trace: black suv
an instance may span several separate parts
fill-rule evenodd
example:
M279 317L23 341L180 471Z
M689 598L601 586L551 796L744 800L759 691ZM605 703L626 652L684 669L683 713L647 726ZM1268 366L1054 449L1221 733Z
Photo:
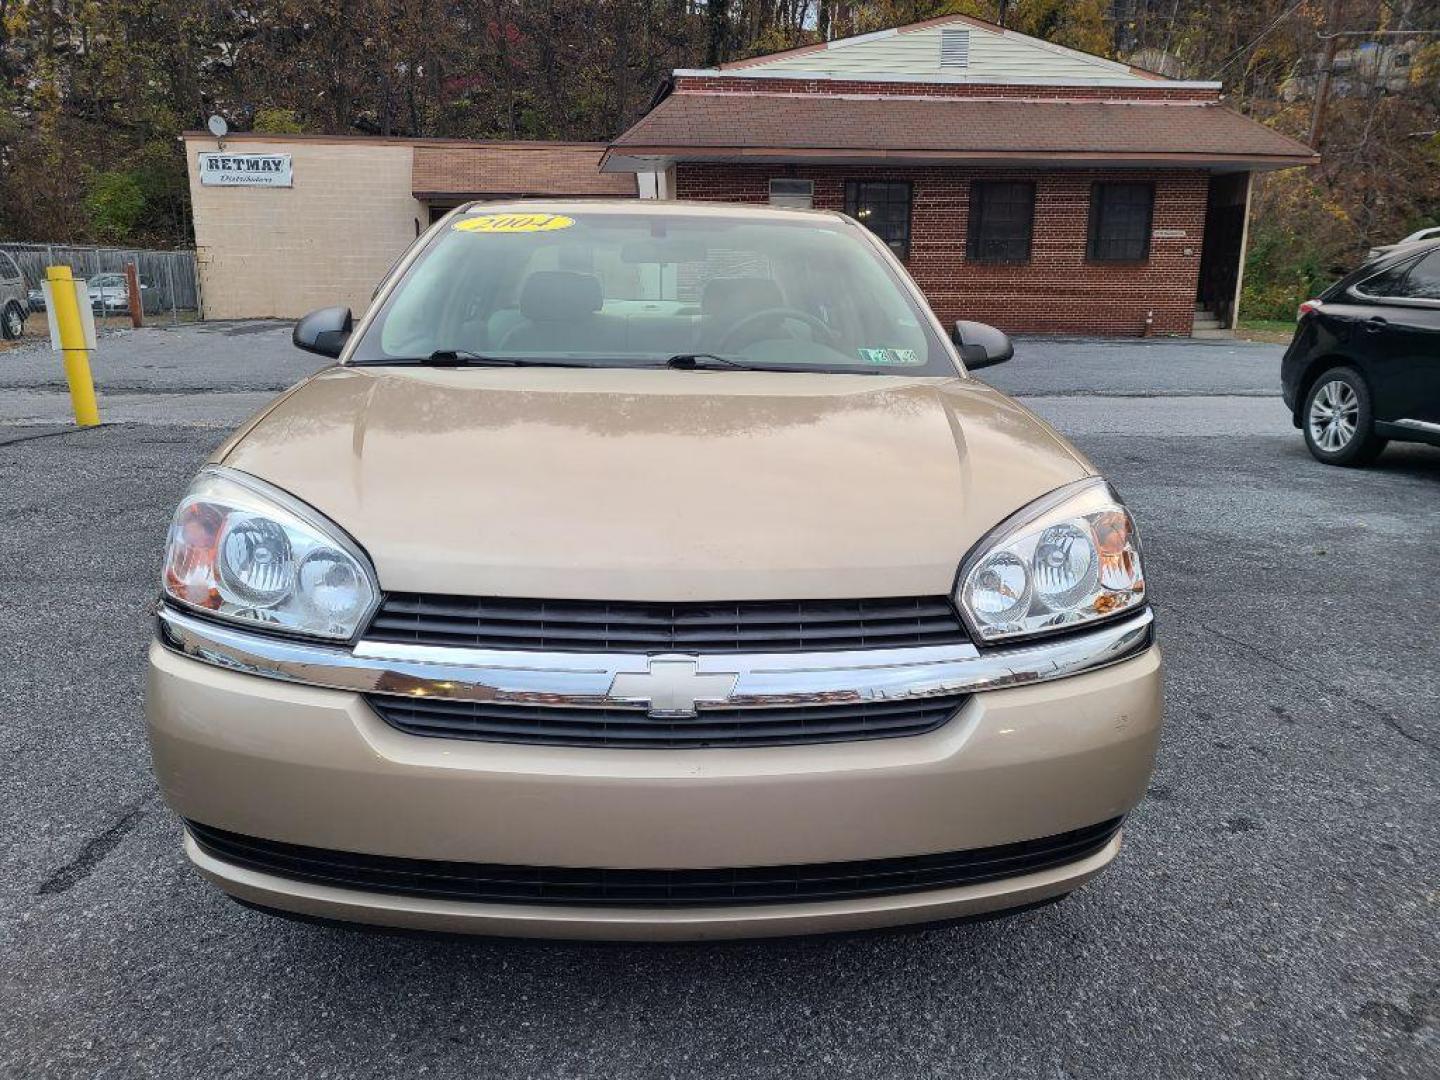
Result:
M1299 325L1282 362L1283 397L1312 454L1323 463L1356 466L1373 461L1390 439L1440 444L1440 242L1408 246L1361 267L1300 308Z

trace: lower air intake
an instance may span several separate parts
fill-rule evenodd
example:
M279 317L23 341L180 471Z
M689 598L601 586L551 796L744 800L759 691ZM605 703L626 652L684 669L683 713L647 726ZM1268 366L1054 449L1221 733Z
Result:
M563 905L670 907L828 901L936 890L1014 877L1076 862L1101 850L1119 830L1121 819L1116 819L1052 836L1002 845L930 855L848 862L712 869L615 869L550 867L448 862L379 856L328 850L248 837L187 821L189 832L206 853L229 864L290 879L369 892L458 901Z

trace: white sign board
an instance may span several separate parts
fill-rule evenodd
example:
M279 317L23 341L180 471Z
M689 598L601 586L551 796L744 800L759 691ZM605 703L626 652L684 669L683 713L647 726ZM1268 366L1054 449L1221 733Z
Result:
M97 338L92 306L86 280L76 278L73 283L86 349L93 350L97 349ZM51 342L52 352L62 352L54 295L54 283L47 279L40 282L44 299Z
M206 152L197 154L201 183L206 186L263 186L288 188L294 186L291 154L277 154Z

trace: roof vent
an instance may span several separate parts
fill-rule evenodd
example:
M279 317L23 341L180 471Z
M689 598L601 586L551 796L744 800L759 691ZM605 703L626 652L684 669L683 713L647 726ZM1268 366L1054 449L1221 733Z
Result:
M943 28L941 33L940 54L940 65L941 69L960 70L968 68L970 34L968 29Z

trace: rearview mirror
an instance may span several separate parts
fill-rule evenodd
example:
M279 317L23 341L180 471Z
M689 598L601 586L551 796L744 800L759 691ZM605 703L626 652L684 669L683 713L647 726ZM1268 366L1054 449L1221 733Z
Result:
M627 241L621 245L620 256L622 263L634 264L698 263L706 261L708 254L707 248L702 243L683 237L672 237L656 239Z
M327 307L310 312L296 323L292 336L292 342L298 348L325 356L334 358L340 355L352 331L353 321L351 310L347 307Z
M957 320L952 331L952 338L968 370L974 370L1008 361L1014 354L1013 344L1005 333L987 324L965 320Z

